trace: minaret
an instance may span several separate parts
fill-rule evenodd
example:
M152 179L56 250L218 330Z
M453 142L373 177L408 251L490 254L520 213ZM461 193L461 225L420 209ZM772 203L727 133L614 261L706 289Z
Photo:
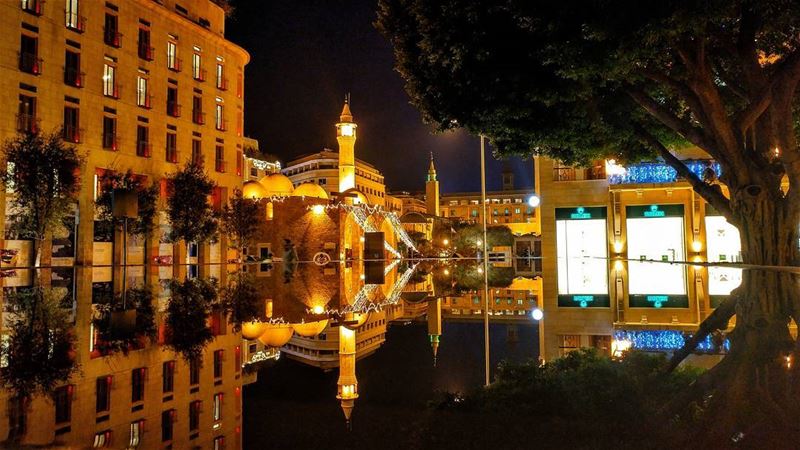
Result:
M434 359L433 362L435 368L437 361L437 356L440 338L442 334L441 305L441 298L436 298L428 301L427 322L428 320L428 332Z
M355 401L358 397L358 385L355 372L356 360L356 331L340 325L339 330L339 377L337 381L337 397L340 401L341 407L345 416L348 429L350 426L351 416Z
M356 131L357 125L353 121L353 117L349 107L350 99L349 94L345 97L345 102L340 117L340 121L336 124L337 134L337 139L339 147L339 192L344 192L355 187L355 164L354 147L356 139Z
M440 212L439 195L439 184L436 173L433 156L433 153L431 152L429 169L426 180L426 209L428 214L435 216L439 216Z

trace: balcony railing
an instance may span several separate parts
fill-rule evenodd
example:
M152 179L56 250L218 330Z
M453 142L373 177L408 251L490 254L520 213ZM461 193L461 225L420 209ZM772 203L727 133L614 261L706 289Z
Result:
M205 113L199 110L193 110L192 115L192 119L195 124L201 124L199 125L205 124Z
M123 35L115 29L104 28L104 44L117 48L121 48L121 40Z
M168 147L166 149L166 161L172 163L177 163L178 161L178 152L176 148L172 148Z
M215 168L216 172L223 173L227 172L226 171L226 162L223 160L216 159L218 160L215 160Z
M205 81L207 76L207 71L204 69L193 68L193 75L192 73L193 79L194 79L198 81Z
M589 168L561 167L553 167L553 181L575 181L598 180L602 180L606 179L606 175L604 166L597 166Z
M63 137L64 141L72 143L80 143L81 139L82 129L81 129L74 125L65 125L63 128Z
M37 75L41 74L43 61L36 54L27 52L19 52L19 69L24 72L32 74Z
M555 167L553 170L553 181L574 181L576 178L575 168L569 167Z
M109 98L118 99L121 97L121 88L118 84L114 84L109 86L105 85L103 86L104 95Z
M150 143L146 141L137 141L137 156L144 157L148 158L152 156L152 148Z
M168 100L167 105L167 113L169 116L176 117L180 117L181 113L181 105L174 101L170 102Z
M152 102L153 96L151 95L144 94L138 93L137 96L137 105L140 107L147 109L151 109L152 107Z
M625 167L620 173L609 175L608 179L610 184L665 183L672 183L681 180L675 169L665 163L653 162L647 162L645 163L640 163ZM685 160L684 163L689 169L693 173L701 179L718 178L721 174L720 164L712 160Z
M102 142L103 148L114 151L118 151L118 138L116 134L108 132L110 133L102 133Z
M148 61L152 61L154 58L155 49L148 44L150 43L141 42L140 40L138 47L138 54L141 59Z
M85 73L73 67L64 67L64 80L65 84L75 87L82 88L84 85L84 81Z
M81 33L83 33L86 29L86 17L81 15L76 12L68 11L65 10L65 24L68 29Z
M167 58L168 63L167 65L169 70L176 72L180 72L182 69L182 60L179 58L174 58L176 57L171 58Z
M39 121L35 115L29 114L18 113L16 117L17 119L17 131L21 132L34 133L38 132L39 128Z
M216 87L221 90L226 91L228 90L229 82L228 83L228 78L217 78L217 80Z
M26 12L39 16L43 14L43 6L45 2L44 0L21 0L21 9Z

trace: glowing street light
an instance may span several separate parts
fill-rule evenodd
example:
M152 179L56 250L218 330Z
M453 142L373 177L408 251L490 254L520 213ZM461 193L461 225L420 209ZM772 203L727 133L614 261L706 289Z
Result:
M527 202L530 207L535 208L539 206L541 201L539 197L535 194L534 194L529 197Z
M444 238L442 242L444 243L442 244L446 246L449 245L449 239L445 238Z
M540 308L535 308L531 313L533 320L538 321L542 320L543 316L543 312Z

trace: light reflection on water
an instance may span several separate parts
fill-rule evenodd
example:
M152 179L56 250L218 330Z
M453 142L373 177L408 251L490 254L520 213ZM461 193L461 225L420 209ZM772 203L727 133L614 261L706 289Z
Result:
M483 384L483 276L476 261L335 261L321 265L305 262L290 265L255 263L244 266L258 295L262 321L249 340L234 332L222 312L214 310L204 325L215 335L203 352L201 369L167 347L169 335L164 324L172 280L194 276L217 280L220 288L243 266L237 264L197 264L189 248L189 265L155 261L157 265L129 264L128 268L68 266L38 269L42 284L50 287L67 313L68 330L75 338L74 358L79 369L67 385L60 383L54 397L36 396L28 403L16 401L11 390L2 391L0 438L34 445L62 445L83 448L95 446L154 448L170 444L174 447L237 448L277 425L290 432L291 424L270 420L273 407L303 401L308 420L325 419L335 405L335 429L343 428L350 414L356 426L369 426L368 412L378 405L397 404L399 408L422 408L438 391L465 392ZM490 304L492 366L503 359L521 360L538 357L538 330L529 315L540 293L535 280L517 277L510 267L492 267L488 275L496 304ZM152 339L141 336L123 341L124 345L108 345L113 336L101 328L120 325L111 314L106 322L99 321L103 302L118 301L123 277L128 290L127 309L137 306L136 290L147 286L152 294L154 326ZM4 268L4 294L8 298L32 283L32 270ZM6 329L17 315L6 301L3 318ZM340 335L352 338L353 348L343 352ZM147 316L140 309L132 323Z

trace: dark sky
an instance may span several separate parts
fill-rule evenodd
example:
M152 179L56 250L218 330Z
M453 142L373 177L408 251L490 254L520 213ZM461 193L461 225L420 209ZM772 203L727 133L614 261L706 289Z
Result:
M350 91L354 121L358 124L357 157L373 164L383 172L388 190L422 190L430 151L434 152L442 192L480 190L479 140L463 132L432 134L431 128L423 123L419 113L409 102L400 77L393 69L393 55L390 45L373 26L377 0L329 1L298 0L288 1L256 0L235 0L236 11L227 24L227 38L247 49L253 58L245 70L245 134L259 140L262 149L277 156L284 162L296 156L317 151L324 147L336 148L335 129L345 94ZM532 162L513 160L517 188L532 187ZM500 173L503 164L488 156L487 189L500 189Z

